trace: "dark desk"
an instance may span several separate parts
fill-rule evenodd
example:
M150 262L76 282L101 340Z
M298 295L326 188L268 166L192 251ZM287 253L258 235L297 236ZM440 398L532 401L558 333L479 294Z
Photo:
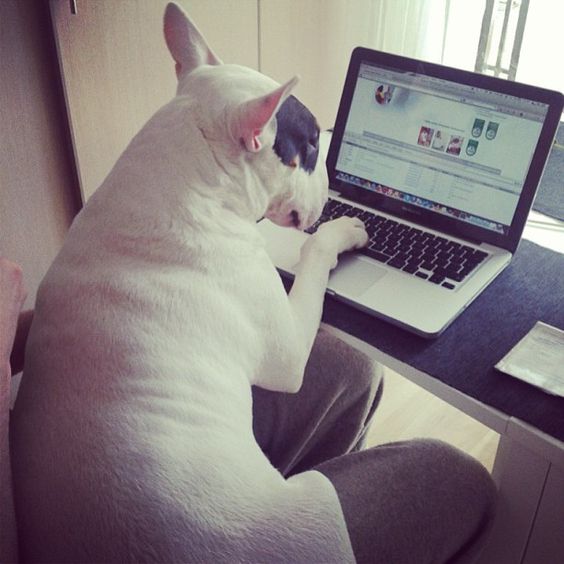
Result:
M496 371L493 366L540 320L564 330L564 255L523 240L511 264L437 340L426 340L372 317L330 297L326 298L323 321L332 330L391 368L499 432L500 440L493 472L500 494L498 514L490 542L479 564L550 564L564 561L564 399L547 394L528 384Z

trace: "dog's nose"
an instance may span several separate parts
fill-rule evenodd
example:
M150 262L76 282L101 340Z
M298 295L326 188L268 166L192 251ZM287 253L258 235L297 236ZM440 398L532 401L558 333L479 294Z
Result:
M293 225L297 228L299 227L300 221L299 215L297 211L296 210L292 210L290 214Z

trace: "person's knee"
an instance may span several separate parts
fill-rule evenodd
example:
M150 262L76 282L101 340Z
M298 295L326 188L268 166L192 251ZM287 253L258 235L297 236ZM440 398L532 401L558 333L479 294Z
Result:
M316 468L330 479L337 492L358 562L372 562L377 553L383 562L450 562L477 552L483 544L493 517L495 504L495 489L490 476L481 464L457 449L443 442L430 439L417 439L387 444L340 457Z
M443 441L435 439L415 439L413 444L419 444L427 454L433 464L438 464L439 468L446 470L455 479L463 479L485 488L494 487L492 478L486 469L481 463L471 456L457 448Z
M414 451L411 456L416 456L422 466L421 470L425 472L432 485L441 492L444 502L444 510L446 514L452 514L458 512L464 513L480 522L480 526L486 525L493 519L497 496L496 487L489 473L483 465L474 458L454 447L442 441L430 439L420 439L413 441Z

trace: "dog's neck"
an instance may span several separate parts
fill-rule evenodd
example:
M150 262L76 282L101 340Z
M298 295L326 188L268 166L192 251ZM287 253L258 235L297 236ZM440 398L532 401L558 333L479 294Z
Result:
M237 147L228 148L230 141L218 134L217 139L206 135L199 118L191 108L189 99L178 97L154 115L132 141L118 162L109 180L120 184L118 189L129 201L129 209L142 215L167 214L167 220L185 223L187 228L193 227L241 233L241 223L252 225L262 217L268 206L270 199L252 167L241 166L240 160L246 157Z

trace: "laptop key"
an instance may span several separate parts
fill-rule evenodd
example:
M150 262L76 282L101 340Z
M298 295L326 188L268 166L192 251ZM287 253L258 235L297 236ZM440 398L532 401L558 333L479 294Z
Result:
M369 245L369 248L375 251L382 252L384 252L385 247L386 249L386 243L374 242Z
M414 274L418 271L419 267L418 264L411 263L407 263L407 264L402 270L407 273L410 274Z
M448 278L457 282L460 282L466 277L458 272L450 270L447 269L444 273L446 278Z
M328 213L332 213L338 209L342 208L344 204L343 203L338 201L339 200L328 200L328 201L325 206L324 211Z
M402 269L406 265L405 261L401 259L394 258L387 263L387 264L395 268Z
M482 262L488 255L488 253L481 251L477 251L475 254L475 255L479 262Z
M389 261L392 256L366 247L359 250L363 254L380 262L385 263Z
M402 261L405 265L408 262L410 262L410 257L401 251L401 248L398 253L394 256L394 259L398 261Z
M362 211L357 217L363 221L363 222L371 220L373 216L374 215L367 211Z

